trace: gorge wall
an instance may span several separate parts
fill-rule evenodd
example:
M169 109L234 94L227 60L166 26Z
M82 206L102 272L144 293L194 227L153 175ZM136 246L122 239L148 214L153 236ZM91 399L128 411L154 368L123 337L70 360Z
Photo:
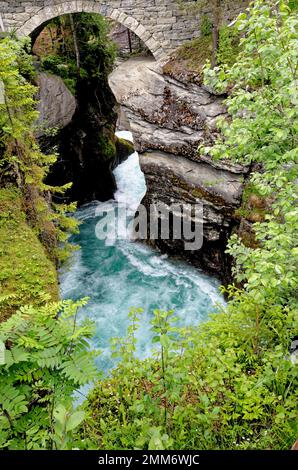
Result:
M193 264L213 274L221 276L224 281L230 281L230 263L225 252L227 241L233 229L238 223L235 216L235 210L240 206L243 187L243 181L249 169L223 161L214 161L210 158L198 156L198 145L211 143L216 136L216 119L226 114L222 97L214 95L202 86L192 83L187 83L164 74L158 64L150 58L134 58L120 65L111 75L109 80L111 88L121 106L121 111L129 120L136 148L140 155L141 167L145 175L147 184L147 193L143 202L147 209L154 203L177 204L188 204L203 203L204 242L201 250L185 251L183 241L158 239L154 243L162 250L175 255L183 255Z
M112 198L117 188L113 173L113 169L134 151L130 143L117 138L115 134L117 115L114 110L115 99L107 84L98 86L93 82L88 84L84 82L78 87L77 96L73 96L60 77L42 72L37 75L37 81L39 88L39 103L38 108L40 115L37 125L37 134L43 149L47 154L58 150L58 160L53 166L47 180L49 184L62 185L72 182L72 186L66 193L67 200L76 201L80 204L94 200L107 200Z
M107 77L112 68L114 58L112 44L107 35L108 31L106 24L101 17L81 13L58 19L54 22L48 23L33 43L33 53L35 57L35 64L38 71L37 82L39 89L39 116L37 135L45 153L59 152L57 162L53 165L47 179L48 184L62 186L71 182L72 186L67 190L66 201L75 201L80 204L94 200L107 200L112 198L116 188L113 170L122 160L134 151L131 144L117 138L115 134L117 115L114 109L116 101L109 87ZM89 40L93 34L97 36L96 42ZM76 57L76 47L79 52Z

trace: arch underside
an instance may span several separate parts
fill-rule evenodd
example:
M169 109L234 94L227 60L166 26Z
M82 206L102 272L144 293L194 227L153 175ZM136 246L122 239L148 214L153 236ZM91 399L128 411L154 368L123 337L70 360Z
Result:
M101 4L93 1L82 0L82 1L75 0L63 2L59 5L48 6L41 9L32 17L27 21L16 31L19 36L28 36L36 29L46 22L56 17L67 14L83 12L90 13L97 13L118 22L126 27L136 34L146 45L157 61L162 62L166 61L168 57L164 51L159 41L155 39L152 35L141 23L131 16L116 8L112 8L105 4Z

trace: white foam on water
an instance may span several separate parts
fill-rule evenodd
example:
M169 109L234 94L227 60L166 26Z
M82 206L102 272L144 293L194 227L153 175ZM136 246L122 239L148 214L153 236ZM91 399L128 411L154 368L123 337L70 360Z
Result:
M117 131L116 134L116 136L120 138L125 139L133 143L133 136L131 131Z
M118 203L123 204L130 210L132 216L134 215L140 203L146 192L146 186L144 176L140 168L138 153L134 153L125 161L116 168L114 172L117 183L118 190L115 194L115 199ZM125 178L121 177L125 173Z

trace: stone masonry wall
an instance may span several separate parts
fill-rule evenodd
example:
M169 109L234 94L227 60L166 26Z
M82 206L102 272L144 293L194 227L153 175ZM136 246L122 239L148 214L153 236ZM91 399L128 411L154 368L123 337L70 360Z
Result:
M162 62L166 61L170 54L185 41L200 35L200 20L202 13L196 15L192 12L185 12L179 6L178 0L65 0L37 0L33 1L23 0L0 0L0 30L9 31L14 30L20 35L29 35L42 24L52 18L63 14L79 12L97 12L122 24L133 31L146 45L158 61ZM248 0L224 0L224 18L228 21L234 19L237 14L248 6ZM207 6L203 13L209 13L211 8ZM197 2L186 0L186 3L193 4Z
M128 56L133 53L144 52L149 51L145 45L137 35L129 30L129 29L120 23L114 22L109 36L117 46L118 53L119 57L124 58Z

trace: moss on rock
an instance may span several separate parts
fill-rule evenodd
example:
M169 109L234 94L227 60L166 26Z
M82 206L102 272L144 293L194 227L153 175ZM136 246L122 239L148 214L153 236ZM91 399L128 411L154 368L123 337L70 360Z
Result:
M117 137L116 140L116 148L117 156L120 161L123 161L135 151L133 143L125 139Z
M27 303L31 303L37 305L42 304L46 298L50 300L57 300L59 296L57 275L54 264L48 257L45 250L34 229L29 226L26 221L26 217L23 206L23 199L20 192L13 187L9 187L4 189L0 189L0 322L3 321L13 314L19 307Z
M207 60L211 60L212 50L212 38L209 34L209 36L200 37L187 42L178 48L171 60L163 67L163 71L165 74L182 81L193 82L201 84L203 79L203 67Z

